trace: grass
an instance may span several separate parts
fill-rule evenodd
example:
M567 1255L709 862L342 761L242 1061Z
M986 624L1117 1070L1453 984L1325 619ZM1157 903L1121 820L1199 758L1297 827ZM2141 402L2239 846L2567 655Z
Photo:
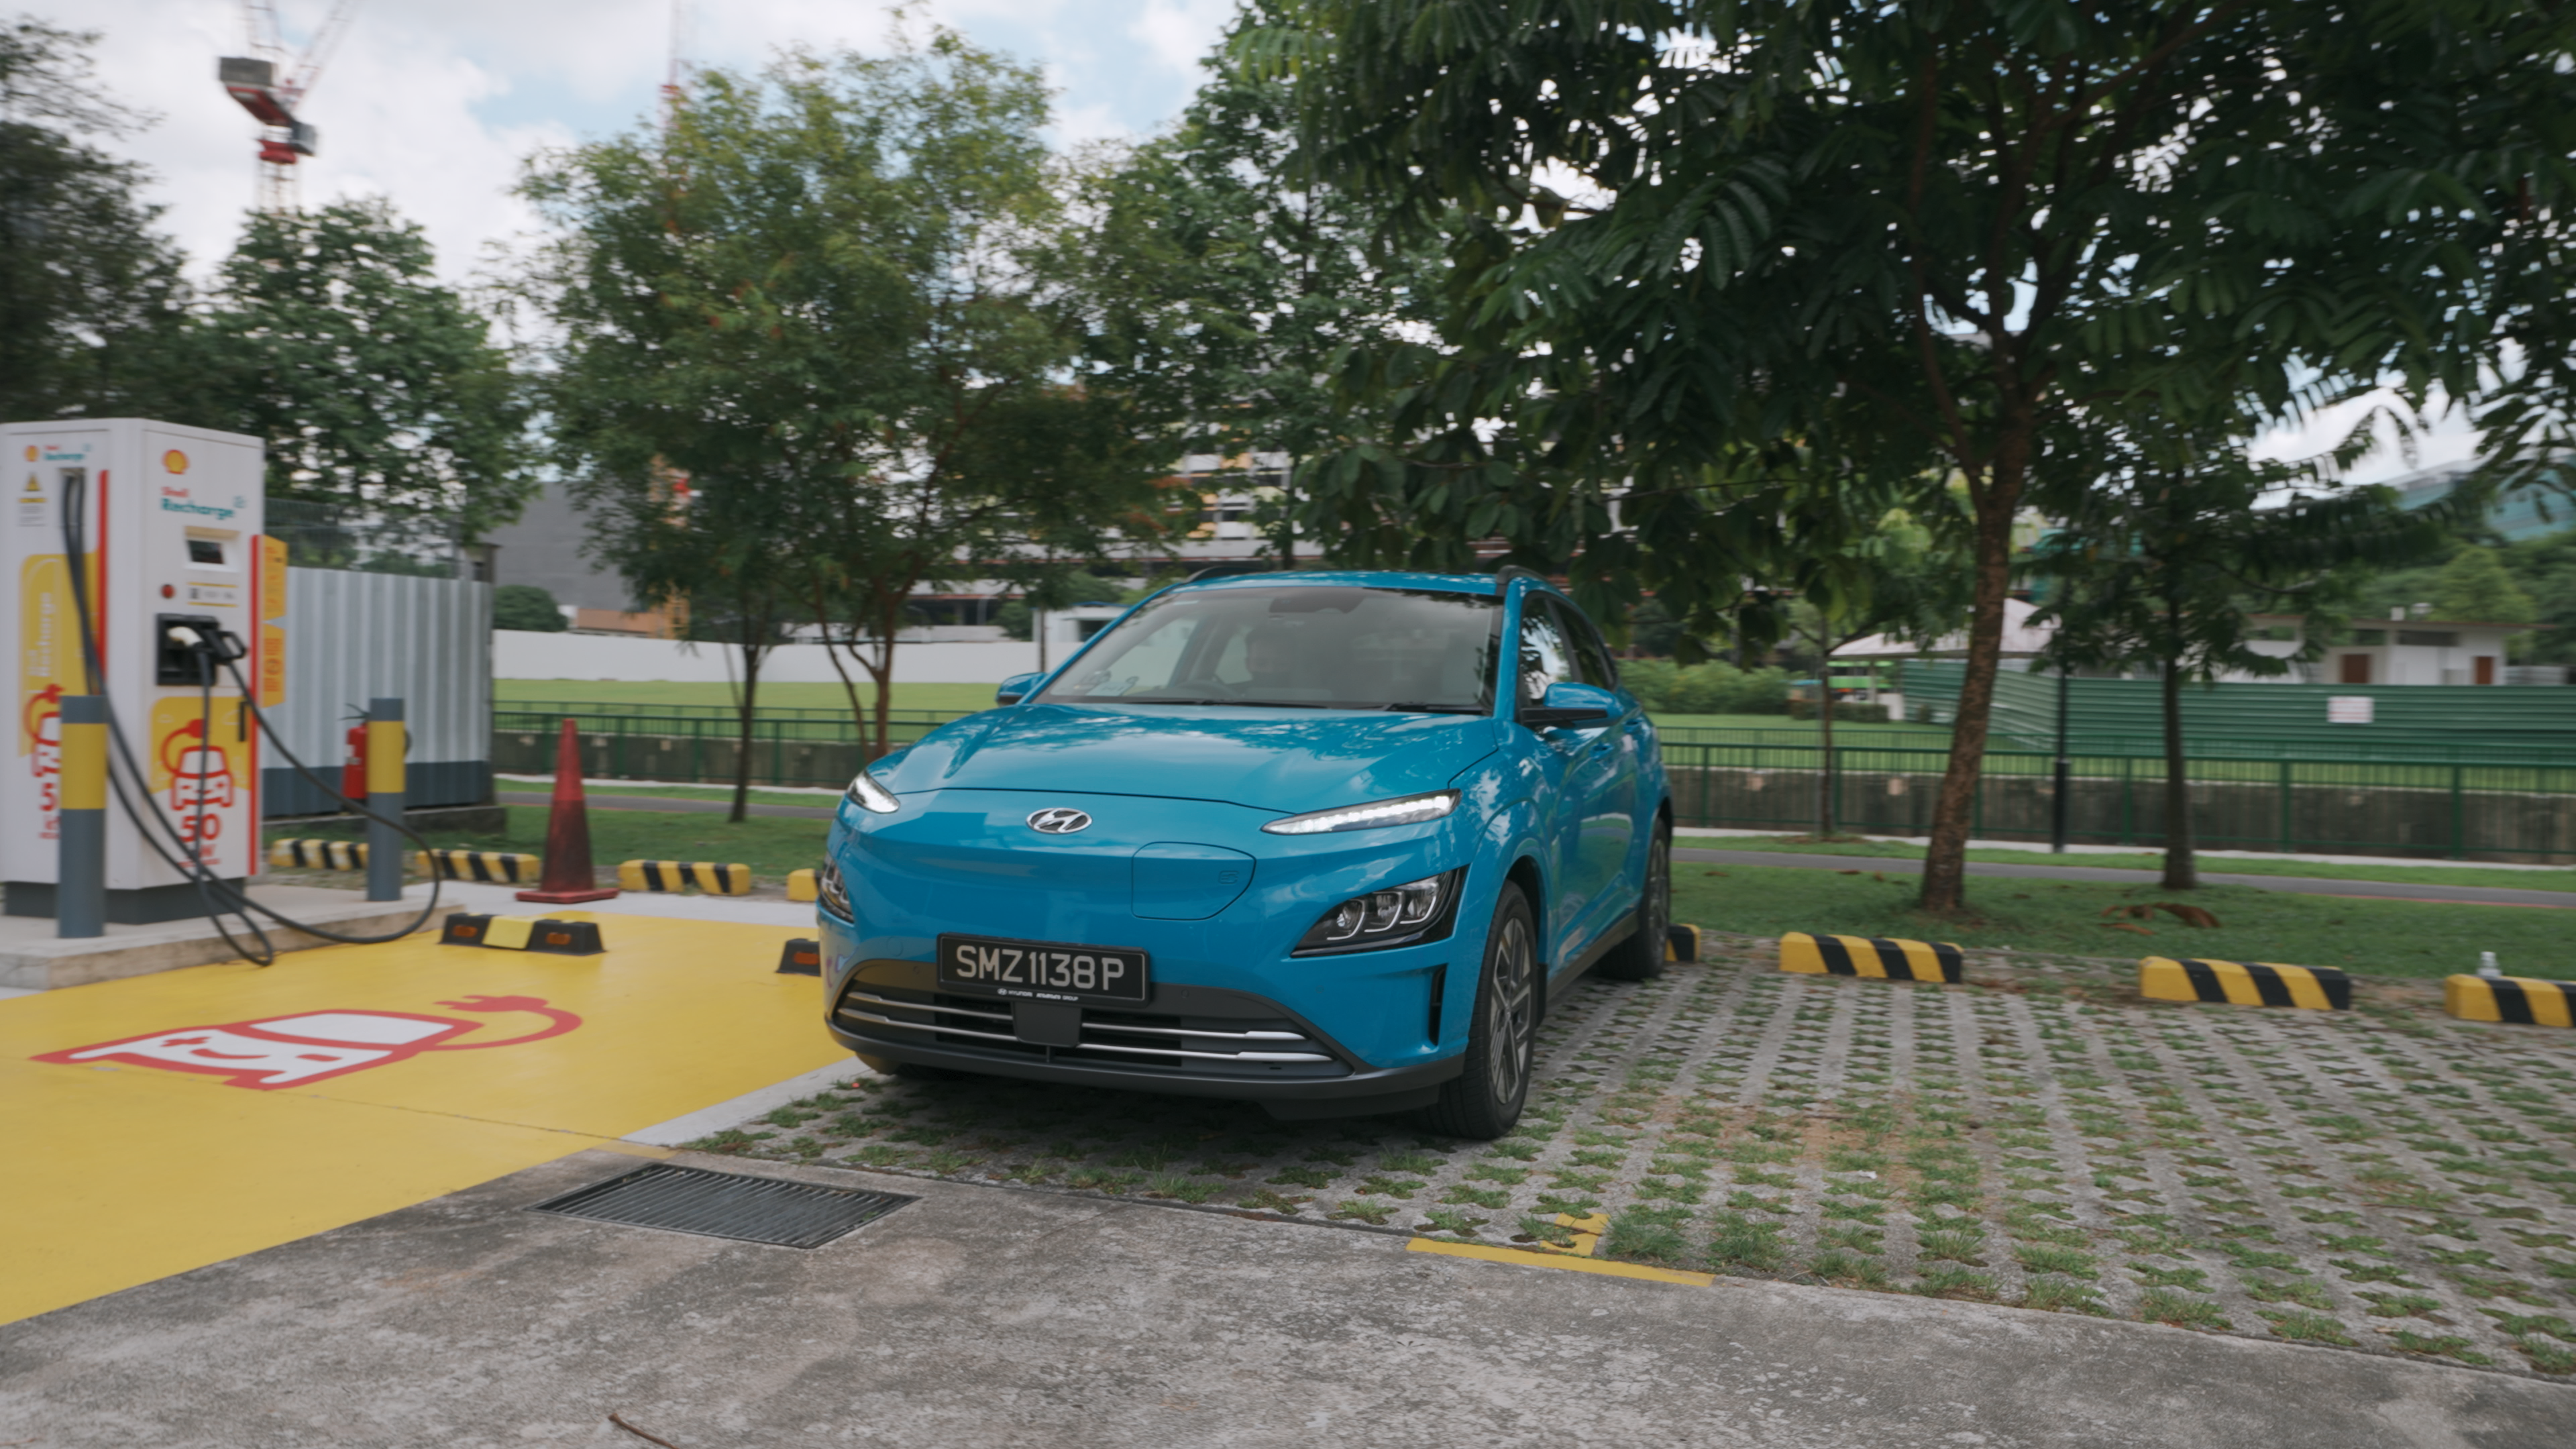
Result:
M756 879L777 883L790 871L819 864L828 821L755 817L737 824L715 815L596 810L588 813L593 855L603 879L609 879L617 862L629 859L703 860L749 864ZM508 806L508 828L501 833L431 832L427 837L435 847L542 854L548 813L543 806Z
M2134 932L2105 928L2106 908L2167 898L2151 887L2083 882L1970 879L1968 918L1959 921L1930 918L1913 908L1918 884L1912 877L1851 875L1797 867L1675 865L1674 919L1756 936L1798 930L1942 940L1968 947L2103 956L2161 954L2341 967L2355 975L2428 978L2476 969L2480 951L2493 950L2510 973L2553 979L2576 979L2564 947L2570 918L2550 909L2380 901L2297 895L2241 887L2205 886L2190 897L2224 923L2217 929L2190 929L2162 916Z
M2400 859L2364 864L2311 863L2292 859L2246 859L2204 856L2199 859L2200 873L2279 876L2396 883L2474 886L2576 892L2576 870L2524 870L2482 869L2476 866L2413 864ZM1684 848L1740 849L1881 859L1921 860L1926 847L1909 841L1875 840L1816 841L1806 836L1683 837L1676 843ZM2162 871L2164 861L2161 852L2055 854L2040 850L1974 849L1966 855L1971 862Z

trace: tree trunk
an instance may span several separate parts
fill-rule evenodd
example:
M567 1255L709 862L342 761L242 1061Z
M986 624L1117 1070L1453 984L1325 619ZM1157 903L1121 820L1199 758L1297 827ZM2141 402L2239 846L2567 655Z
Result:
M1999 667L2011 562L2011 522L2020 498L2028 429L1999 456L1984 499L1978 500L1974 555L1975 579L1966 663L1953 726L1953 739L1927 846L1919 906L1929 912L1948 914L1964 909L1965 855L1986 746L1996 677Z
M744 674L738 709L739 726L736 779L729 820L737 823L746 819L756 724L756 701L757 679L763 647L752 620L745 618L743 625L743 649Z
M890 752L890 700L896 648L896 635L904 602L902 597L880 607L879 632L876 662L869 667L875 687L873 737L863 754L870 763Z
M2164 798L2166 849L2162 889L2171 891L2192 890L2198 888L2191 833L2190 804L2180 703L2182 683L2181 671L2173 659L2163 661L2162 701L2166 775Z
M1835 805L1836 763L1833 742L1833 693L1829 662L1830 632L1819 640L1820 658L1825 664L1819 669L1820 772L1817 837L1821 840L1829 840L1836 834Z

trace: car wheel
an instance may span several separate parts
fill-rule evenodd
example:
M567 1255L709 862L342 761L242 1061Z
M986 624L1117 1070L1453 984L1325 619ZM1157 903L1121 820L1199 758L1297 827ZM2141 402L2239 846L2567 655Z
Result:
M1491 1139L1504 1135L1517 1123L1528 1093L1535 1032L1539 965L1535 925L1530 907L1517 884L1504 884L1487 937L1484 964L1474 1006L1462 1073L1443 1085L1438 1101L1426 1113L1427 1124L1435 1131L1464 1138Z
M1604 957L1596 969L1600 975L1613 979L1635 981L1655 979L1664 971L1671 916L1671 828L1658 819L1650 848L1643 888L1635 916L1636 931Z

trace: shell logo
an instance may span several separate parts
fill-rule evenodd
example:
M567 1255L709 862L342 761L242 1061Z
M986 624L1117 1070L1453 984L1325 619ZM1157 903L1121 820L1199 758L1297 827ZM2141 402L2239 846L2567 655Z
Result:
M166 471L174 475L184 474L187 470L189 462L187 455L179 450L173 449L166 452L162 460Z
M38 446L30 443L25 450L26 461L32 462L37 461L39 454Z

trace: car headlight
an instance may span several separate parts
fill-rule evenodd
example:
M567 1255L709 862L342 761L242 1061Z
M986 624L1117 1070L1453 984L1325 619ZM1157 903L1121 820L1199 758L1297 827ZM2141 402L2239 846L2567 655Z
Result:
M1347 900L1325 913L1299 940L1291 954L1308 955L1379 949L1445 938L1455 913L1455 901L1465 872L1461 869L1376 890Z
M818 905L824 910L845 921L856 921L838 860L826 858L817 872L817 887Z
M845 793L845 800L873 813L895 813L902 807L899 799L875 781L863 768L851 781Z
M1349 831L1420 823L1445 817L1455 809L1461 792L1447 790L1289 816L1263 824L1260 828L1267 833L1294 835Z

